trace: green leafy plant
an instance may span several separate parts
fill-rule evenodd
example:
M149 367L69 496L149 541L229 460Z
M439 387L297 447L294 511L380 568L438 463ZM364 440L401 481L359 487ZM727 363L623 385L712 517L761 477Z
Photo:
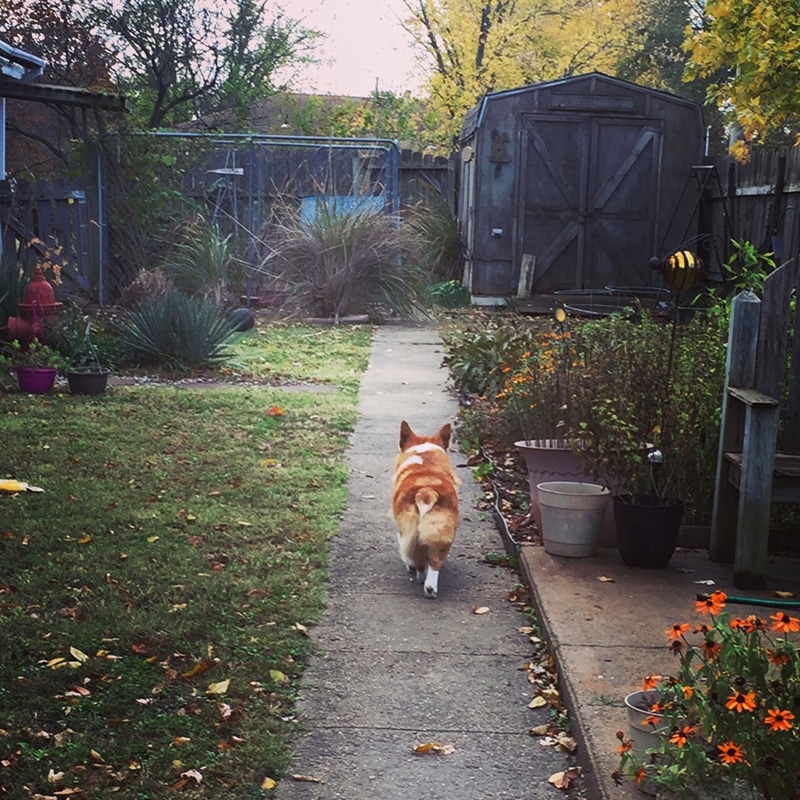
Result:
M19 303L22 299L29 279L18 263L16 258L4 255L0 259L0 325L4 325L8 318L16 315Z
M442 281L444 286L454 283L459 287L463 265L462 246L458 221L443 198L436 197L413 206L403 222L413 234L417 242L418 256L432 275L436 276ZM463 297L464 287L455 297Z
M66 361L62 354L57 350L36 339L29 344L23 345L18 340L2 343L0 351L6 360L6 364L12 367L54 368L59 369L65 367Z
M157 364L169 370L187 372L223 361L228 355L228 347L242 335L237 332L238 322L232 319L216 304L205 298L188 296L176 290L172 293L143 300L120 320L118 332L123 345L127 348L133 361L149 364Z
M772 253L762 253L750 242L745 240L741 241L731 240L733 252L724 265L728 280L736 292L749 290L761 295L764 279L777 267Z
M756 616L734 617L726 609L726 593L718 591L697 601L694 609L706 618L701 624L677 623L667 630L670 649L680 657L680 666L675 677L655 676L645 680L644 689L657 690L659 697L648 723L663 730L658 746L641 753L620 733L621 771L640 784L645 781L684 797L699 786L742 783L759 791L766 800L787 800L798 796L800 771L800 653L789 635L800 631L800 620L779 609L766 620Z
M218 226L207 221L202 217L198 216L182 224L173 232L172 240L177 239L171 248L163 266L163 274L173 282L175 286L186 293L207 296L219 303L224 302L230 283L230 267L232 262L229 247L231 236L223 236Z
M278 275L288 288L290 304L301 313L330 318L337 322L345 315L367 313L377 307L384 307L404 318L412 318L420 313L423 289L427 281L427 271L413 261L413 239L387 215L356 208L348 213L340 212L332 203L317 202L313 215L305 216L282 208L281 217L266 235L271 254L264 269Z

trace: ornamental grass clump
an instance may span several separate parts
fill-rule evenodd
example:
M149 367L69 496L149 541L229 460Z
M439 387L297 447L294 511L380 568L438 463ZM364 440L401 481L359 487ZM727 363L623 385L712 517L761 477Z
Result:
M636 781L672 791L680 797L694 797L699 786L727 787L732 791L735 784L751 787L767 800L792 800L800 797L800 663L795 634L800 632L800 619L780 610L765 619L755 615L733 616L726 608L726 593L718 591L695 602L696 611L705 618L699 624L677 623L666 631L670 648L681 660L676 676L646 678L644 688L661 693L649 722L664 731L659 747L638 753L622 732L618 733L621 758L620 772Z

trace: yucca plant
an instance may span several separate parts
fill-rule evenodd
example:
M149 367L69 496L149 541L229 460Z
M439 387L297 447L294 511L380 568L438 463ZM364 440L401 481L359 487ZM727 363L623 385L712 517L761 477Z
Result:
M238 322L223 311L219 305L206 298L194 297L176 291L169 294L144 299L120 320L119 335L134 362L158 365L167 370L189 372L225 360L229 347L240 335L237 330Z
M191 295L202 295L212 298L217 302L223 302L230 282L229 270L231 259L229 244L231 237L222 235L218 226L198 217L183 223L177 232L178 240L172 246L163 266L163 272L181 290Z
M268 266L271 272L279 274L288 287L291 303L303 313L334 319L338 323L343 315L369 312L372 307L382 306L406 319L418 314L421 307L420 299L428 273L414 261L414 242L410 231L397 226L391 217L368 210L358 210L342 213L325 203L318 203L313 217L305 218L295 213L284 215L271 228L268 243L272 252Z
M458 221L443 198L437 197L422 201L411 208L404 222L413 233L419 249L419 258L440 283L460 282L463 270L463 250Z

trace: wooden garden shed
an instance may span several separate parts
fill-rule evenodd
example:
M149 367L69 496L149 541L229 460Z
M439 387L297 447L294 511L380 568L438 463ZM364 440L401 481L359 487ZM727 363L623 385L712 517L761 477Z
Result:
M460 190L458 214L466 256L464 281L476 302L518 296L522 266L526 293L536 296L562 291L662 285L647 263L652 256L664 256L696 232L698 175L703 156L704 131L701 106L673 95L595 73L488 94L466 116L460 136Z

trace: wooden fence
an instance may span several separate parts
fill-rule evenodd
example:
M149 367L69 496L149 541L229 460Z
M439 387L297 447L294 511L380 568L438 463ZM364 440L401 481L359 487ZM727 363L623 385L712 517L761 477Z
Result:
M86 189L82 181L71 182L64 180L49 182L39 181L32 183L19 179L13 183L0 180L0 251L3 257L13 259L30 268L37 262L56 264L64 279L66 289L73 283L88 290L99 282L97 225L93 225Z
M696 175L686 176L690 190L687 202L700 204L700 231L715 234L720 246L717 259L717 269L731 253L730 240L750 241L764 252L775 252L778 263L800 254L800 147L782 151L755 151L749 164L740 165L727 158L716 158L698 167ZM95 209L94 192L89 182L0 182L0 243L3 255L17 257L24 263L43 259L50 252L61 251L60 261L66 278L108 302L103 286L115 283L106 279L114 273L114 266L106 263L102 254L111 252L106 237L106 228ZM447 160L402 150L399 169L399 193L401 206L408 206L435 196L443 196L452 209L458 186L455 156ZM105 199L99 195L98 205L105 208Z

